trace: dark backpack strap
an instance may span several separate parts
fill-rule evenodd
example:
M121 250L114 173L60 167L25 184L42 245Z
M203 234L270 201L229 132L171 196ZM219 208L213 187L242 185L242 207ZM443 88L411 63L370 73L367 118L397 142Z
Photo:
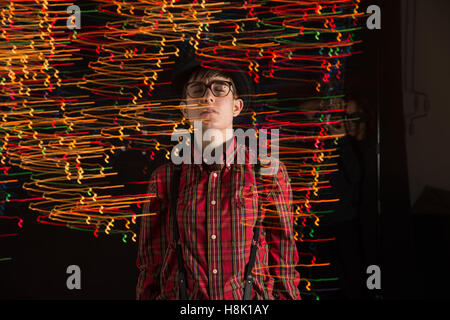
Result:
M261 204L261 199L258 199L258 213L257 218L253 232L253 236L250 254L249 260L245 272L245 278L244 295L243 300L250 300L253 280L252 272L255 262L257 250L257 246L259 235L260 230ZM260 174L261 166L258 158L258 161L254 168L255 172L256 182L256 188L258 188L258 184L260 184L261 180Z
M171 187L171 215L174 228L174 237L176 248L176 253L178 262L180 282L180 286L179 295L181 300L187 300L186 276L183 259L182 257L181 246L179 239L179 232L177 220L177 203L179 192L179 185L181 170L181 166L175 165L173 168L174 172L172 176Z

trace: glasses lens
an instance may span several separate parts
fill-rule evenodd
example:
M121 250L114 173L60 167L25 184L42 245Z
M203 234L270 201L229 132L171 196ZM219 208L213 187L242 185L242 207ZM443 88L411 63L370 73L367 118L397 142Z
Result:
M212 90L214 95L218 97L222 97L228 95L230 88L229 84L225 82L219 81L215 81L211 84L211 88Z
M205 90L205 86L203 83L199 82L195 82L188 85L186 91L189 96L193 98L198 98L203 96Z

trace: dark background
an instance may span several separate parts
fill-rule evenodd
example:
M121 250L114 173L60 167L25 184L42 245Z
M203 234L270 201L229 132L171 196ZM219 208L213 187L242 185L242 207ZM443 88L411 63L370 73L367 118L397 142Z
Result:
M360 35L364 38L364 54L349 58L348 66L353 76L353 85L358 86L369 94L371 99L378 107L380 119L380 166L380 188L381 214L370 217L373 227L370 231L372 255L381 268L381 289L374 293L374 297L387 299L424 298L450 298L446 289L450 283L446 274L450 252L449 230L450 222L447 215L437 215L425 205L422 214L413 215L410 201L403 110L401 60L401 1L384 0L370 2L380 6L382 13L382 30L367 30ZM123 244L119 235L106 236L101 233L97 239L89 232L83 232L38 223L34 214L23 215L25 228L18 237L1 238L3 255L13 257L11 261L0 263L0 299L134 299L137 276L136 260L137 244L130 241ZM139 152L127 151L118 156L115 163L121 173L118 179L131 176L140 176L145 165L150 167L154 165ZM66 286L66 268L73 263L81 268L81 290L68 290ZM22 213L26 206L18 204L13 210ZM135 192L142 190L142 186L136 186Z

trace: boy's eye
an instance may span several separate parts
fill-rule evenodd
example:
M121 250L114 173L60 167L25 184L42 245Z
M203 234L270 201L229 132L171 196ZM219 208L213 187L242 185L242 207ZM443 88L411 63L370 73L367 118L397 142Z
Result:
M191 84L188 88L189 92L193 94L197 94L202 93L204 89L204 85L201 83L193 83L195 84Z
M226 83L222 82L214 82L212 86L213 90L217 92L223 92L227 91L228 85Z

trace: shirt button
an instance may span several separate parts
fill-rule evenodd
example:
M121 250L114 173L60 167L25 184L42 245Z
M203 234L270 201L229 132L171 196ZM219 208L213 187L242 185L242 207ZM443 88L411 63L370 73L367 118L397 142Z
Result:
M213 173L213 176L216 177L217 177L217 173Z
M213 269L213 274L217 274L218 270L217 272L217 269Z
M212 205L215 205L216 203L215 199L214 201L213 199L211 202Z
M216 238L216 235L212 235L211 238L213 240L217 239Z

